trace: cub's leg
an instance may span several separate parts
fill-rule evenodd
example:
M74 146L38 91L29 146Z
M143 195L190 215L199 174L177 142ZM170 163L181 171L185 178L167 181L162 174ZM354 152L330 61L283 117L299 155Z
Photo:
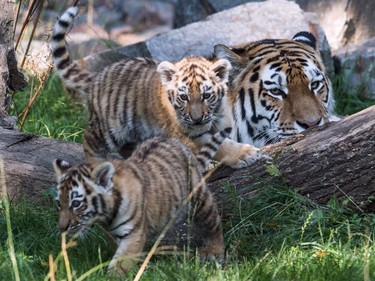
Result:
M192 198L192 205L195 210L194 218L194 222L202 232L203 241L203 245L199 250L200 256L204 259L212 260L216 258L220 260L223 258L224 248L223 233L220 215L216 203L212 194L208 189L204 183L200 186L195 193Z
M92 165L96 165L102 162L107 158L110 152L110 148L107 144L104 131L99 123L92 124L96 122L90 121L84 133L83 144L84 152L88 163Z
M129 157L135 148L137 144L124 144L120 149L117 144L118 140L110 136L107 129L102 128L103 125L90 121L84 133L84 137L83 142L84 152L88 163L92 165L96 165L101 163L109 158L116 158L125 159ZM112 153L118 150L119 154Z
M112 274L116 273L120 275L126 273L140 256L142 252L146 242L146 232L143 226L139 227L137 231L133 232L128 236L120 240L118 247L115 254L108 267L109 272Z
M259 149L254 146L247 144L235 142L227 137L219 148L217 153L215 157L216 159L233 168L240 168L245 167L254 162L258 159L265 156Z
M220 146L215 156L215 160L217 160L230 167L235 168L240 168L245 167L254 162L258 159L264 156L259 149L251 145L247 144L239 143L228 138L226 138ZM195 142L201 146L210 141L212 134L206 133L195 139Z

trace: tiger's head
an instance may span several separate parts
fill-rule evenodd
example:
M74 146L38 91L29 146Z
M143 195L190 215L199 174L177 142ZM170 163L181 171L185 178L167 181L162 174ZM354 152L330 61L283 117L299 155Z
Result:
M53 164L57 178L57 192L56 203L59 211L58 218L58 226L61 232L65 231L70 235L83 233L87 229L94 223L104 221L111 214L108 214L108 208L106 200L106 195L112 195L112 190L113 186L112 177L115 171L114 167L110 162L105 162L92 169L90 165L84 164L72 167L68 162L58 159L53 162Z
M221 122L223 112L227 106L226 97L228 88L227 85L229 73L231 66L228 60L224 59L220 59L215 62L210 61L203 57L188 57L176 63L172 63L164 61L159 64L157 70L160 74L162 84L166 90L168 97L176 112L178 120L186 132L191 136L193 136L210 130L215 122Z
M230 77L230 87L231 91L229 99L233 114L236 130L233 130L232 138L240 142L252 144L259 147L276 142L305 130L310 127L323 124L329 121L339 119L333 115L334 100L330 82L321 59L316 43L316 39L310 32L299 32L290 40L267 39L232 48L222 45L215 45L215 56L220 59L225 58L231 62L233 68Z

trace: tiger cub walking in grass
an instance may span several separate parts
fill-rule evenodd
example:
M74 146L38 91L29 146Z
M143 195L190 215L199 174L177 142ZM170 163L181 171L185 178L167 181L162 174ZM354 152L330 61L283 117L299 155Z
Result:
M105 162L95 167L85 164L74 167L62 160L55 160L53 164L57 175L58 187L57 203L59 210L58 226L62 232L66 231L70 234L81 233L95 222L101 223L108 232L118 241L118 248L109 266L109 270L115 270L120 273L126 271L132 265L133 261L142 251L149 235L155 235L178 213L184 214L189 207L195 211L194 221L200 229L204 231L203 244L199 251L202 256L208 258L221 257L223 253L223 236L221 222L218 210L212 194L206 186L202 174L220 145L232 130L228 128L213 136L211 141L205 145L196 157L180 140L161 137L152 138L141 144L127 160L114 159L109 162Z
M129 58L113 64L98 73L92 73L82 68L70 58L64 40L69 27L78 13L78 7L71 7L63 15L55 25L51 42L54 64L60 76L69 88L77 89L87 99L89 114L89 122L84 134L84 149L88 162L92 164L99 163L105 159L113 152L117 150L126 158L130 155L136 144L158 135L167 135L181 140L196 153L217 132L232 126L232 119L231 110L227 104L227 90L228 74L231 66L228 60L220 59L215 62L210 61L202 57L189 57L175 63L165 61L161 62L146 58ZM241 144L227 138L219 149L215 159L235 168L246 166L259 157L257 148L247 144Z

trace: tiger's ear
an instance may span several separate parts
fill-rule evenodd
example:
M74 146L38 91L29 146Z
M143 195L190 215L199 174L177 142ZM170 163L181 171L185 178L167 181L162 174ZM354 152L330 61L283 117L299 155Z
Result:
M158 65L157 70L157 71L160 75L163 86L164 85L168 84L172 79L173 75L175 74L177 70L175 65L167 61L163 61Z
M71 164L66 161L59 159L55 159L53 162L53 166L58 180L64 175L69 168L71 168Z
M214 63L210 66L210 69L214 72L221 82L225 83L228 81L229 71L230 71L232 67L230 63L227 59L220 59Z
M222 44L219 44L214 46L214 55L219 59L226 59L229 61L235 72L245 67L247 63L246 58L243 57L242 54L244 50L240 49L232 49Z
M98 185L104 188L104 192L107 192L112 189L113 186L112 179L115 169L112 163L108 162L103 162L105 163L102 163L96 167L94 169L91 173L91 177L95 182Z
M315 50L317 50L317 41L315 37L312 33L305 31L303 31L298 33L293 36L292 40L298 42L305 44L306 44L311 47Z

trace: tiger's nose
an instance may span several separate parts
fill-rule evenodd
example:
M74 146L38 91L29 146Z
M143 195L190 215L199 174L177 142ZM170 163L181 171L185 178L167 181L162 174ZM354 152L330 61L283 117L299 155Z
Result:
M305 119L297 120L296 122L297 124L305 129L318 125L321 122L322 118L320 117L321 118L309 119Z
M194 124L201 124L203 120L203 114L202 116L196 117L191 116L191 118Z
M67 225L59 225L59 229L61 233L62 233L68 230L69 226L69 224L65 224Z

